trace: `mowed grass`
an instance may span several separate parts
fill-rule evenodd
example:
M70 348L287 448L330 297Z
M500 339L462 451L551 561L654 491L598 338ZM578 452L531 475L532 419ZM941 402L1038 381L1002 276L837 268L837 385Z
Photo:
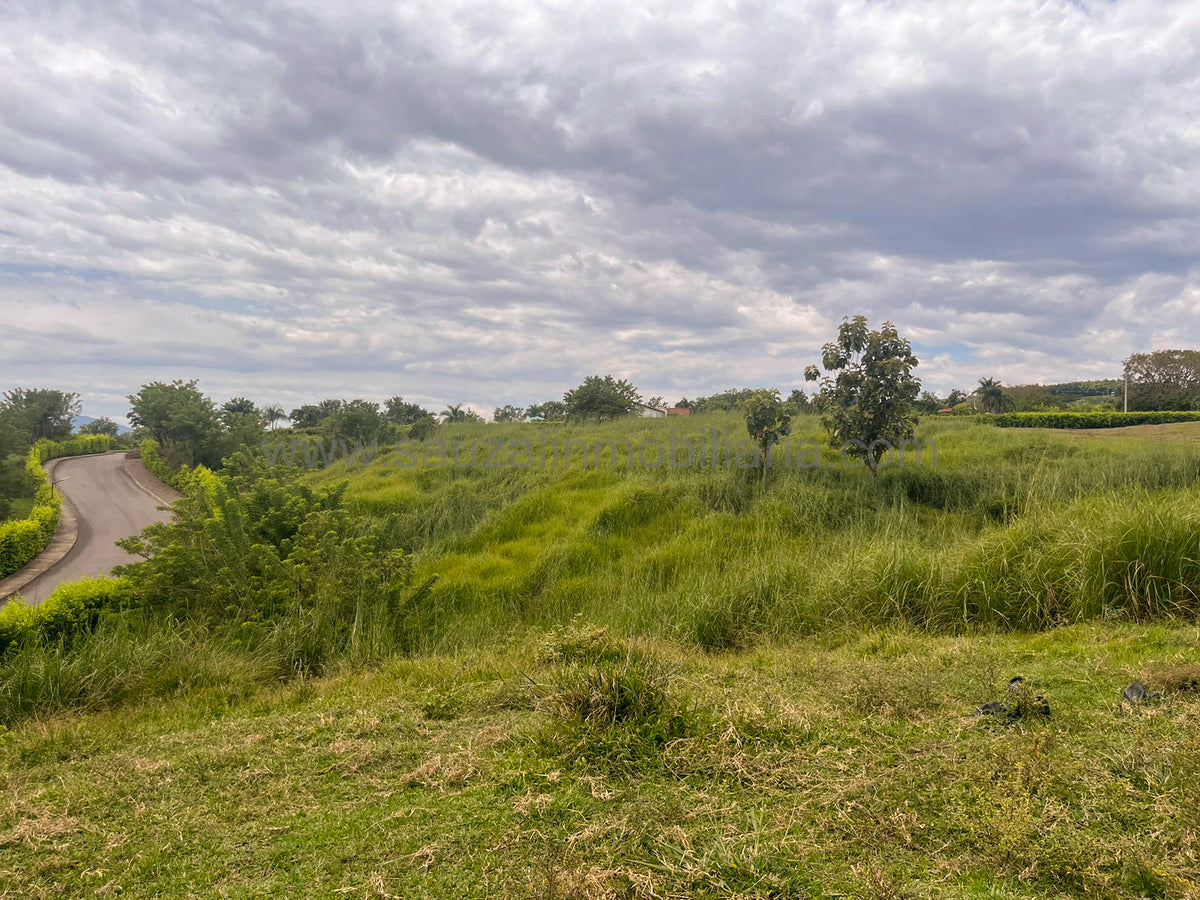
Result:
M1192 627L1084 624L1036 635L940 636L897 630L836 631L791 645L711 656L654 641L624 642L578 621L545 639L467 655L398 659L376 670L270 688L214 686L162 704L22 724L0 740L0 897L537 897L1196 897L1200 878L1200 695L1181 691L1135 709L1119 693L1135 677L1152 685L1195 660L1200 631ZM1051 702L1051 718L1009 724L973 714L981 703L1003 697L1014 673Z
M550 627L578 613L626 634L649 635L711 649L729 649L819 632L831 623L900 624L945 631L1043 628L1095 618L1192 621L1200 611L1200 450L1185 429L1178 440L1141 440L1130 434L1084 441L1064 432L998 429L982 424L929 419L917 435L927 445L918 464L888 467L876 483L865 470L847 467L826 447L820 467L806 466L823 436L815 417L800 418L787 449L777 447L767 483L735 450L745 431L737 416L719 414L679 420L626 420L599 426L466 425L445 428L426 466L398 467L395 454L385 454L368 468L335 465L314 479L349 479L349 497L363 513L381 518L396 544L417 554L419 579L439 578L423 609L418 650L436 652L494 643L530 627ZM624 439L635 448L650 440L711 451L714 435L735 448L732 464L672 468L611 459L608 446ZM493 468L469 465L471 441L487 441L558 447L547 463ZM572 465L562 465L567 445L575 447ZM594 449L586 466L580 460L585 443ZM442 445L457 464L443 464Z

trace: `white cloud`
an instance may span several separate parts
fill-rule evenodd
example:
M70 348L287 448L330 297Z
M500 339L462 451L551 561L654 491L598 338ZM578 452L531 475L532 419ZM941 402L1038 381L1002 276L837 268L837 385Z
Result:
M149 8L30 3L7 8L0 57L0 349L0 382L77 388L99 412L120 413L121 397L149 378L200 377L208 392L293 404L326 396L409 396L431 404L465 401L481 408L554 396L589 372L613 372L673 398L744 384L794 386L844 313L892 319L921 345L923 379L941 391L993 374L1008 382L1113 375L1127 353L1160 345L1196 345L1200 179L1200 8L1188 2L838 3L762 3L324 4L164 4Z

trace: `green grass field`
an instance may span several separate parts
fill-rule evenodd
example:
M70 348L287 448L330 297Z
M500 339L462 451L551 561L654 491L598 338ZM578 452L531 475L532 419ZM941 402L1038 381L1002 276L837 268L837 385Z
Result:
M413 555L415 600L395 653L375 665L331 664L322 677L281 680L272 660L178 622L139 620L102 628L67 654L36 646L0 664L0 704L9 728L0 734L0 896L263 897L1200 897L1200 629L1200 426L1176 425L1082 435L934 420L918 436L938 443L938 465L887 469L876 483L861 469L783 467L783 447L764 486L756 469L580 465L545 467L398 466L395 453L348 472L343 463L304 477L320 485L348 478L349 505ZM559 443L682 438L745 430L735 415L546 428ZM1005 685L1017 673L1050 704L1050 718L977 716L985 702L1017 703ZM537 440L537 426L460 425L441 429L463 464L469 439ZM1165 691L1163 698L1132 707L1120 692L1133 679ZM793 443L820 436L816 420L799 421Z

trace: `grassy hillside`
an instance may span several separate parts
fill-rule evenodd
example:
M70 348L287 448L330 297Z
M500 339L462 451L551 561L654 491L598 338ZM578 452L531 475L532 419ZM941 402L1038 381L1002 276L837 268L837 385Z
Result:
M821 435L809 418L777 456L764 486L756 469L649 467L575 460L570 466L469 467L470 439L541 442L537 426L456 425L439 435L458 463L411 465L393 451L365 466L305 472L299 485L249 475L199 478L180 515L188 541L149 580L129 575L130 607L94 616L82 633L22 640L0 663L0 896L281 897L1200 897L1200 691L1200 464L1195 425L1082 435L931 420L919 437L937 442L937 464L888 469L876 483L864 470L784 467L784 454ZM602 441L743 436L737 417L546 427L558 448ZM1165 693L1135 706L1120 697L1133 679ZM1013 714L977 715L991 701ZM345 495L308 490L346 482Z
M1200 696L1184 691L1137 709L1120 702L1120 689L1134 676L1153 684L1196 656L1196 628L1077 626L1037 636L944 637L880 631L718 656L698 656L644 641L630 649L578 627L535 643L465 655L400 659L368 672L253 691L231 683L144 708L28 724L0 740L0 894L25 897L511 897L515 898L860 897L1197 897ZM1006 696L1005 682L1016 672L1051 701L1051 717L1010 724L972 714L981 703ZM638 688L637 703L603 690L601 675L615 675L622 685Z
M461 446L456 465L402 468L386 453L365 468L337 464L314 477L321 482L349 478L348 496L357 509L380 519L395 542L418 553L418 579L438 575L419 634L421 651L472 646L561 622L577 613L627 634L651 634L715 650L810 633L833 626L904 623L945 631L979 628L1040 628L1092 618L1194 617L1199 610L1200 455L1192 441L1088 440L1047 432L1017 432L953 421L930 421L917 437L937 444L937 462L887 469L876 484L866 472L835 463L819 468L784 467L784 448L775 448L775 469L764 488L756 470L725 466L683 468L609 465L606 450L599 465L572 466L486 469L467 465L471 440L540 441L537 426L465 425L445 428L442 442ZM717 415L544 429L561 448L571 442L671 440L710 438L715 431L744 439L738 417ZM816 419L805 419L791 438L793 447L822 438Z

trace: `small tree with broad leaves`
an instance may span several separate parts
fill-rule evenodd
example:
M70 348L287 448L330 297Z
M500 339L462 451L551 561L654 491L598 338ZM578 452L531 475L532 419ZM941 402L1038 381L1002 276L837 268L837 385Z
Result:
M900 337L894 325L886 321L878 331L870 330L865 316L859 315L841 322L836 341L826 344L822 350L823 379L817 366L811 365L805 369L806 381L821 380L817 404L823 414L822 421L835 445L848 455L865 461L874 478L878 477L879 462L889 449L912 437L917 418L913 405L920 391L920 382L911 372L919 364L908 341Z
M781 399L777 389L755 391L744 403L747 431L757 444L763 484L765 484L770 457L771 448L790 432L791 410Z

